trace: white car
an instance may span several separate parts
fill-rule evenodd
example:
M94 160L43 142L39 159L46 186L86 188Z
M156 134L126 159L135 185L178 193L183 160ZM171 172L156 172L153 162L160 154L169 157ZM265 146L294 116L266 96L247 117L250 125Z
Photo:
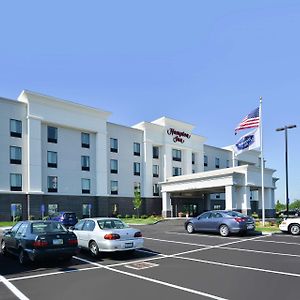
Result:
M288 218L283 220L279 226L279 229L284 232L288 232L292 234L293 235L298 235L300 232L300 218L298 217L296 218Z
M129 251L130 250L132 251L143 247L144 241L141 232L137 229L131 228L126 224L117 218L87 218L81 220L73 227L73 231L77 237L78 241L78 246L81 248L89 249L92 256L97 256L101 252Z

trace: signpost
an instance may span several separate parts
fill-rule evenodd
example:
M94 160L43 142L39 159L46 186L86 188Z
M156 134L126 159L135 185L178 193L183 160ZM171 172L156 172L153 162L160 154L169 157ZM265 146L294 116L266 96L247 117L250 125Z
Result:
M45 213L45 204L41 204L41 211L42 219L44 219Z

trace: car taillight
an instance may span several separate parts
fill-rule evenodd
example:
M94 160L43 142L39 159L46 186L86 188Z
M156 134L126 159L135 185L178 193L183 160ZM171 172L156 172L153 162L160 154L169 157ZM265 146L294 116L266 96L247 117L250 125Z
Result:
M138 238L142 237L142 233L140 232L136 232L134 235L134 237Z
M44 240L37 240L33 242L33 247L38 248L44 247L48 246L48 242Z
M234 218L236 222L240 223L245 221L245 219L240 217L235 217L237 218Z
M110 234L106 234L104 237L104 239L111 240L115 240L120 239L120 235L119 234L115 234L111 233Z
M78 240L76 239L69 239L68 241L68 245L77 246L78 244Z

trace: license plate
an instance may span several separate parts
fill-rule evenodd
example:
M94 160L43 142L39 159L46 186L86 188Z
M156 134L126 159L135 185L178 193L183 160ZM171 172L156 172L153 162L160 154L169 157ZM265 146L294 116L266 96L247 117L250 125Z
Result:
M53 245L62 245L63 243L63 239L53 239Z
M247 229L253 229L254 227L254 225L253 224L249 224L248 226L247 224Z
M132 248L133 247L133 243L125 243L125 248Z

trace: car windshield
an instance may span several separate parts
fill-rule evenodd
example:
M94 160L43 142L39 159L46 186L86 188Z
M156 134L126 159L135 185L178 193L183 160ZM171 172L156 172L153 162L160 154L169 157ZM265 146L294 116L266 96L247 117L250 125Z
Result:
M75 213L65 213L64 216L66 218L75 218L75 216L76 218Z
M241 213L233 211L228 211L230 212L226 212L225 214L231 217L235 217L246 218L247 216Z
M121 229L128 228L129 226L121 221L122 220L113 220L105 219L103 220L99 220L97 221L100 228L103 229Z
M57 222L37 222L31 224L31 232L35 234L52 233L62 232L66 232L67 231L64 226Z

